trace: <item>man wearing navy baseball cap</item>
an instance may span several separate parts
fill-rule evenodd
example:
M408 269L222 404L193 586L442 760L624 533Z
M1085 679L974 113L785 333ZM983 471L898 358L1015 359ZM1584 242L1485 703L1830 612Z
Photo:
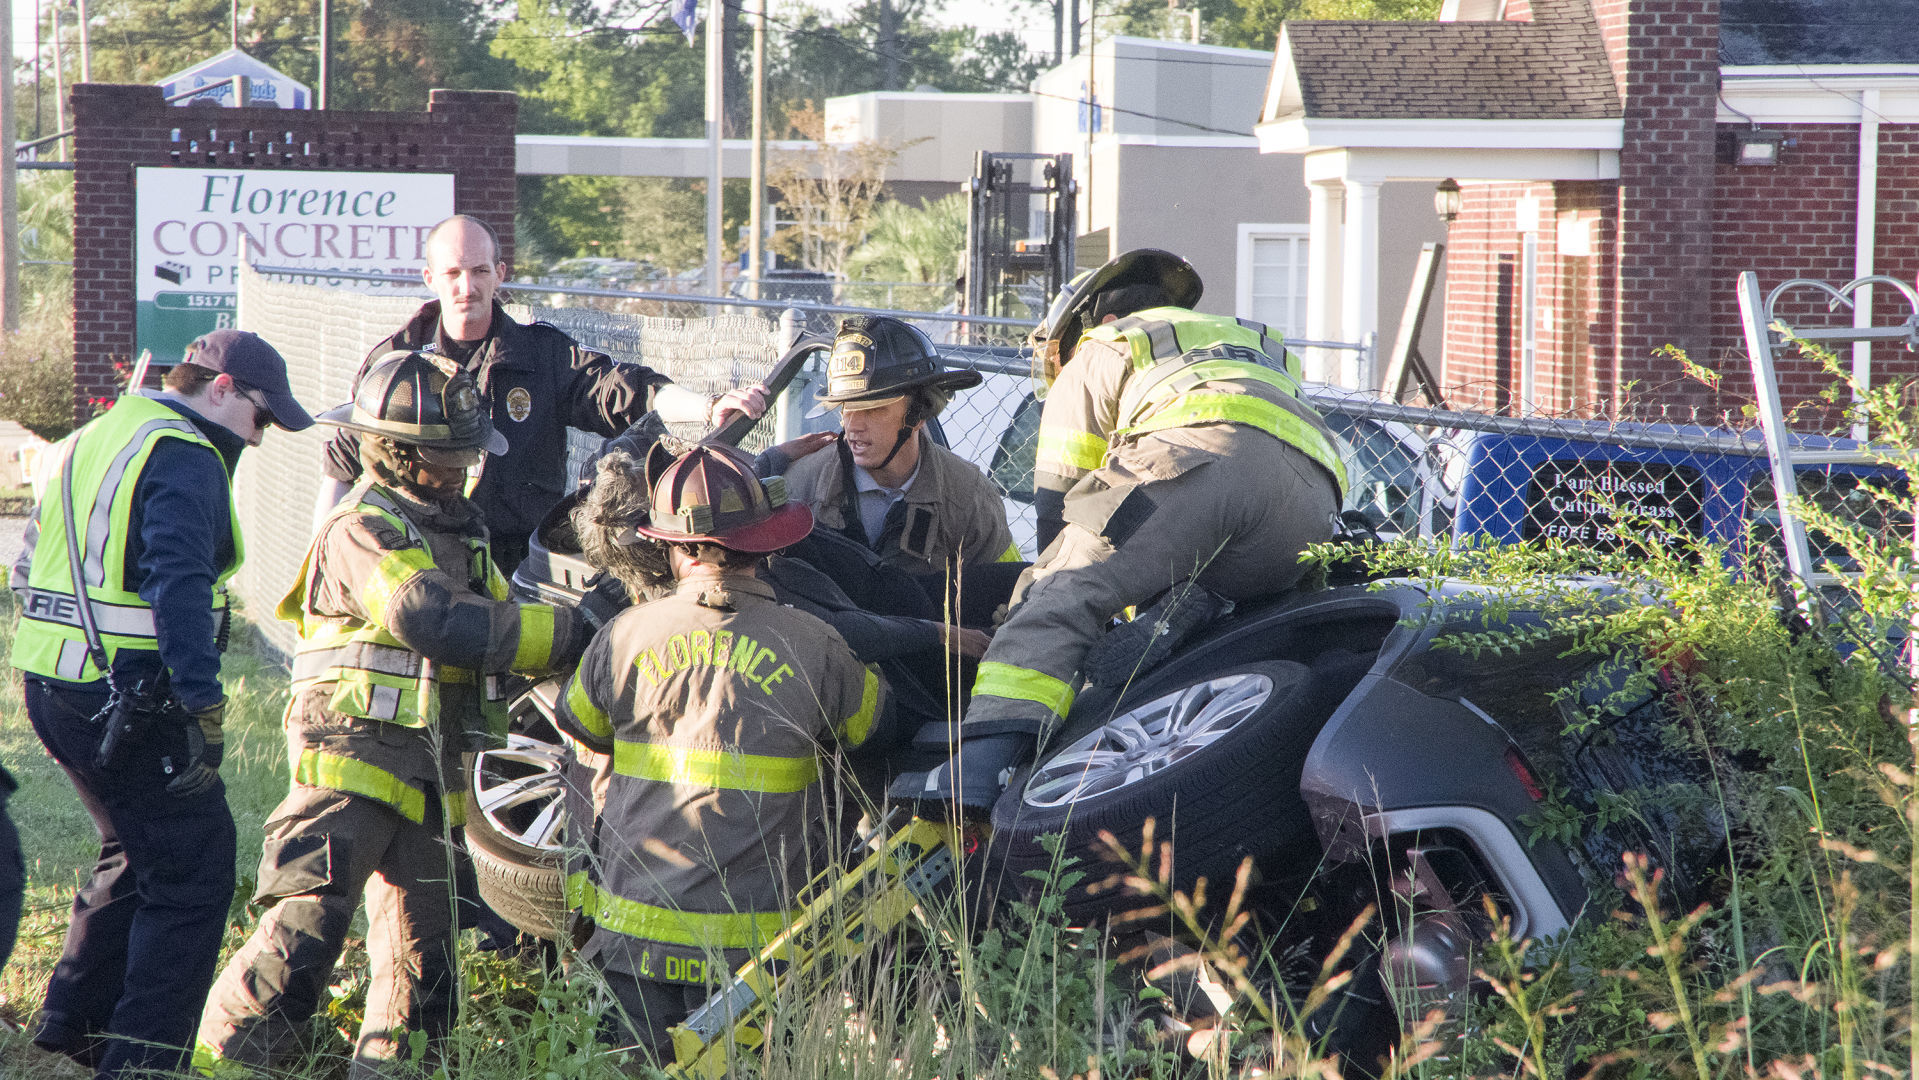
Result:
M33 1042L112 1077L129 1072L181 1070L211 983L235 883L236 835L220 776L224 692L218 677L228 612L224 584L239 567L244 546L231 497L231 474L244 448L259 444L268 426L301 431L315 421L291 395L284 360L272 346L253 333L222 329L195 340L155 394L128 393L64 441L11 580L22 608L9 662L23 673L27 716L49 753L70 776L101 837L101 858L74 903L63 951L36 1023ZM102 740L109 730L125 730L124 738ZM131 709L143 722L123 727Z

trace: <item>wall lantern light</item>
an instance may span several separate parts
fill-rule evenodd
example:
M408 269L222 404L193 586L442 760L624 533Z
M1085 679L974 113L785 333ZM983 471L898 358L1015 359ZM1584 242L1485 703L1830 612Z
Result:
M1436 187L1434 197L1434 210L1441 223L1449 228L1462 210L1462 193L1460 185L1453 179L1449 178L1441 181Z
M1783 133L1754 128L1735 134L1736 153L1735 165L1772 166L1779 164L1781 148L1785 140Z

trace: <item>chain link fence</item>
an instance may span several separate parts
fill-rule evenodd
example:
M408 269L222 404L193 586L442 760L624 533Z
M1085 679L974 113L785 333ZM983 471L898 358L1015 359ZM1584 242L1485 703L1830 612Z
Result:
M1351 524L1387 536L1450 537L1483 534L1506 540L1551 539L1600 551L1625 543L1624 527L1652 521L1738 550L1752 525L1762 542L1778 526L1765 449L1756 428L1736 418L1654 415L1648 420L1517 417L1398 404L1374 393L1313 386L1306 394L1340 439L1351 486L1345 507ZM829 338L843 311L726 304L716 313L682 298L576 289L560 295L538 286L516 290L508 311L522 321L543 320L623 362L644 363L698 393L713 393L763 380L787 342L804 333ZM953 364L981 371L982 385L958 394L938 420L942 440L989 475L1004 493L1015 540L1029 558L1035 554L1031 475L1042 403L1025 355L1017 346L1025 326L964 326L940 314L889 312L919 323ZM271 340L290 361L296 396L315 409L346 401L353 372L368 349L403 323L427 295L422 289L343 280L331 288L247 272L240 291L239 324ZM236 489L250 553L237 590L276 644L291 649L291 628L266 617L297 573L309 536L326 428L296 435L277 432L244 459ZM1880 530L1910 529L1910 522L1886 518L1869 485L1888 471L1860 466L1820 466L1801 471L1801 493ZM752 449L838 425L835 413L811 416L825 373L809 365L745 442ZM575 431L568 446L573 476L600 439ZM680 305L680 316L657 314L667 302Z

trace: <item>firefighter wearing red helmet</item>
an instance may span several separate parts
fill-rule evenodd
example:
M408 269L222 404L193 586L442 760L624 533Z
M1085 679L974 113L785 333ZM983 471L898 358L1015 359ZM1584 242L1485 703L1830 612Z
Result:
M603 973L625 1016L608 1019L609 1036L668 1054L667 1031L791 920L795 894L831 846L820 827L832 803L825 757L831 747L854 748L869 739L885 710L882 682L823 621L781 603L756 573L761 559L806 537L814 521L807 507L786 500L784 478L758 479L749 456L729 446L703 443L676 459L656 443L647 460L651 512L626 535L666 543L675 584L670 595L620 612L592 641L560 701L561 722L588 746L612 757L613 771L598 820L570 861L565 894L594 926L579 955ZM595 820L575 783L576 821Z
M981 662L954 759L928 775L914 796L976 813L990 809L1011 771L1067 713L1078 690L1085 660L1107 622L1128 607L1144 607L1186 582L1231 602L1276 593L1294 585L1304 571L1298 557L1308 545L1332 537L1345 479L1335 441L1319 415L1300 396L1300 368L1275 335L1252 321L1195 312L1203 284L1187 261L1169 252L1141 248L1120 255L1065 289L1034 336L1036 360L1053 379L1042 416L1035 469L1042 555L1016 588L1012 608Z

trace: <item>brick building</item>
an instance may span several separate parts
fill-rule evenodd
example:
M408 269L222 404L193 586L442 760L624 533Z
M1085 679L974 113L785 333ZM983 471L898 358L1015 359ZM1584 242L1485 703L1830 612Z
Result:
M1442 382L1458 405L1502 411L1646 413L1663 405L1736 410L1752 392L1733 285L1740 271L1755 270L1765 290L1793 276L1841 282L1871 273L1919 278L1919 42L1909 33L1919 0L1449 0L1434 23L1290 22L1281 33L1259 131L1263 151L1305 154L1315 237L1325 234L1334 259L1376 261L1379 238L1366 224L1367 189L1392 180L1455 181L1461 194L1448 239ZM1808 399L1830 380L1805 362L1781 373L1788 400ZM1882 288L1864 302L1882 325L1906 318L1906 300ZM1363 329L1335 323L1366 304L1334 296L1320 300L1330 337ZM1718 392L1683 376L1668 344L1725 377ZM1880 374L1919 370L1911 355L1882 346L1873 357ZM1842 320L1811 303L1781 312L1807 326Z
M504 258L511 264L516 196L514 154L517 96L502 92L433 90L427 111L414 113L171 106L158 86L83 83L73 87L75 185L73 289L76 416L83 421L91 414L90 399L113 397L120 382L116 367L134 359L135 168L335 170L453 174L455 211L480 216L498 227Z

